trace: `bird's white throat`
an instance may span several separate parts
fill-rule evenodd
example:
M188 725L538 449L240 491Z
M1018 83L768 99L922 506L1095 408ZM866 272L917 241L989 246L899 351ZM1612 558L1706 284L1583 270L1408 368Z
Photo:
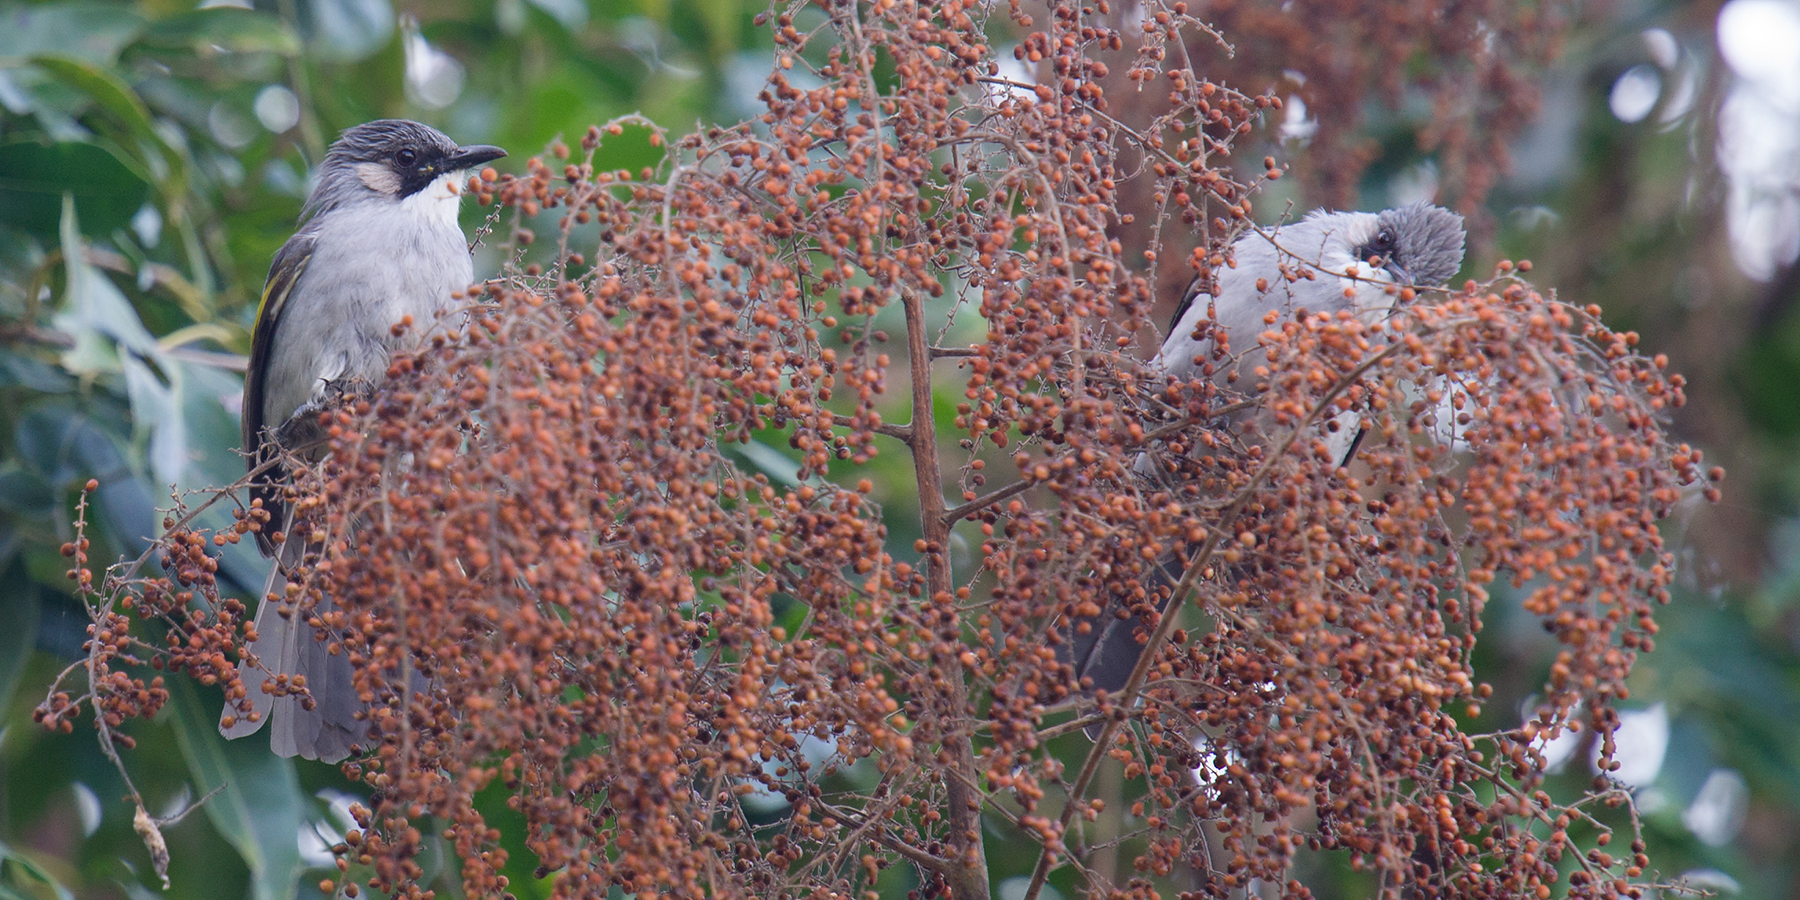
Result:
M452 172L439 176L424 188L401 201L402 214L447 225L453 228L458 227L458 217L461 195L459 180L460 172Z
M459 182L460 172L450 172L439 176L424 188L400 200L402 215L433 224L457 225L461 193ZM356 166L357 178L368 188L384 198L391 198L401 190L401 179L387 166L377 163L361 163Z

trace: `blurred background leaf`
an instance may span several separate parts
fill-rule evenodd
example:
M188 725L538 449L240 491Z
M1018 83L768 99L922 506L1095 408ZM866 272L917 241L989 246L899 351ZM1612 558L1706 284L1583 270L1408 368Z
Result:
M200 795L208 798L203 808L207 817L244 860L251 874L251 896L259 900L277 900L292 895L302 868L297 841L308 805L291 762L273 756L260 741L225 741L218 731L218 718L190 681L179 679L173 687L172 724Z
M0 202L9 210L9 224L44 238L56 235L64 195L73 197L89 236L104 236L127 226L146 200L149 184L106 149L90 143L64 142L45 144L22 142L0 146Z

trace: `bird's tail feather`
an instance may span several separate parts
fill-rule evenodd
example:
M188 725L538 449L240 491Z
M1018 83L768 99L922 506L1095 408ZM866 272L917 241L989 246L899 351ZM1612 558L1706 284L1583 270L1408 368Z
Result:
M1145 650L1144 639L1156 623L1130 613L1121 602L1113 602L1096 617L1076 619L1064 625L1062 641L1056 646L1059 661L1071 666L1077 680L1088 679L1092 690L1113 693L1122 690ZM1337 466L1349 466L1369 429L1357 412L1345 411L1335 417L1336 430L1325 435L1329 453ZM1164 613L1183 572L1185 561L1175 555L1166 555L1150 568L1145 585L1148 595L1155 598L1158 614ZM1134 464L1134 471L1142 478L1154 478L1154 467L1146 453ZM1097 737L1097 728L1088 728L1089 737Z
M1097 616L1073 620L1065 628L1066 639L1058 645L1058 657L1073 668L1077 679L1091 679L1092 689L1116 692L1124 687L1145 648L1143 639L1155 624L1129 612L1123 605L1115 602ZM1149 570L1146 586L1159 614L1165 610L1181 573L1181 561L1174 557L1167 557Z
M284 593L286 581L279 564L273 561L262 592L255 621L256 640L248 643L247 649L258 658L263 671L246 671L244 675L254 712L253 716L245 714L229 703L221 714L220 733L228 739L236 739L258 732L268 722L276 697L262 690L263 676L288 671L292 660L282 652L290 643L295 631L290 620L282 617L276 611L277 604L267 599ZM228 716L236 719L229 727L224 722Z
M365 743L368 731L367 708L361 701L353 681L353 671L347 653L340 647L336 655L328 651L332 642L315 639L313 629L302 623L293 623L292 631L306 633L293 641L293 672L305 676L314 708L307 711L298 699L290 697L278 699L273 715L271 747L281 757L301 756L326 762L337 762L350 755L354 746ZM318 604L317 613L323 616L335 607L327 597Z
M1154 631L1155 623L1133 614L1122 604L1115 601L1097 616L1072 620L1064 625L1064 639L1056 647L1059 661L1071 666L1078 681L1085 680L1093 692L1115 693L1123 689L1146 648L1144 641ZM1182 573L1182 561L1176 556L1166 556L1149 570L1146 586L1159 614L1165 613L1173 591ZM1091 725L1084 729L1091 739L1098 739L1099 727Z

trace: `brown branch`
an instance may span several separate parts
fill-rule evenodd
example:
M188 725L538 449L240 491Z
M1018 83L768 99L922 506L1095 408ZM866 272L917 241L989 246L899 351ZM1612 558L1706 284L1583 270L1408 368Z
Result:
M88 702L93 713L98 744L103 754L116 770L135 808L133 828L145 845L156 873L161 879L165 890L170 886L167 870L169 855L166 843L156 820L148 814L145 801L119 756L115 745L118 741L108 720L111 713L105 708L102 688L107 682L102 669L107 653L101 641L88 641L84 666L88 680ZM103 625L103 617L112 607L99 600L99 593L93 587L90 579L78 581L77 592L96 632ZM74 546L81 548L85 545L90 491L83 489L77 502ZM75 558L77 569L86 569L87 559L84 549L76 549Z
M0 326L0 343L12 344L29 342L59 349L72 348L75 344L74 338L67 334L54 329L19 323L8 323Z

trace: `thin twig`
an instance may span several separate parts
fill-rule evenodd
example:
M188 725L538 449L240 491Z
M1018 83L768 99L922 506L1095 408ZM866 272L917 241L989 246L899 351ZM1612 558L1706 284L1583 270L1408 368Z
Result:
M884 422L868 427L870 431L905 442L911 442L912 428L907 425L896 425ZM857 428L863 427L852 417L837 413L833 413L833 424L838 427Z
M933 346L929 351L932 358L963 358L979 356L981 352L979 348L973 347L939 347Z
M943 513L943 520L946 525L951 525L990 505L997 503L1030 489L1034 484L1028 480L1022 480L1008 485L985 496L969 502Z

